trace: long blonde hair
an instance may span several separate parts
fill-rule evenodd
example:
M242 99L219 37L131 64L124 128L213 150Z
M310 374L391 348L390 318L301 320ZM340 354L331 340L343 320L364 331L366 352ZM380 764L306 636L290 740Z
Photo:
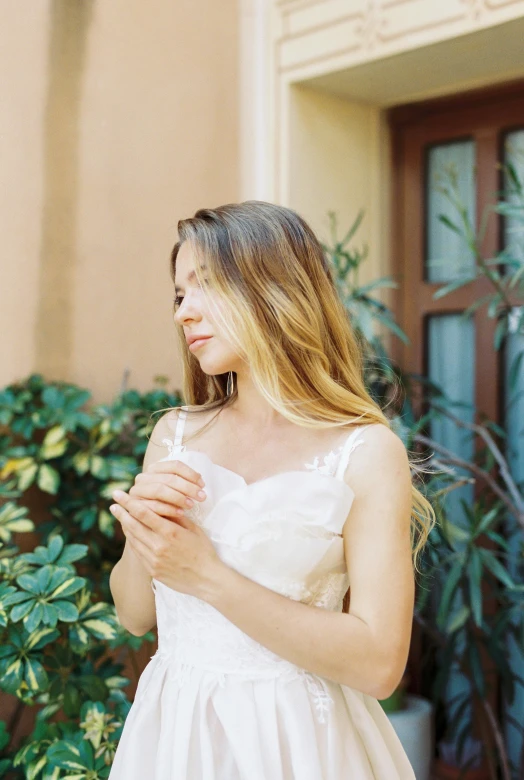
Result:
M174 282L178 250L183 242L189 242L197 258L195 273L217 322L221 323L226 338L238 354L248 359L253 383L271 406L291 422L313 428L346 426L348 422L362 424L381 423L391 428L391 423L367 391L363 376L363 355L346 310L340 298L321 244L307 223L294 210L262 201L245 201L197 211L194 216L178 222L179 238L171 253L171 275ZM178 328L183 365L183 396L190 411L220 410L234 401L237 392L227 395L227 374L207 375L201 369L198 361L188 349L182 328ZM414 568L436 518L432 505L412 482L411 536ZM206 294L206 284L213 290L213 300ZM419 471L408 452L412 470Z

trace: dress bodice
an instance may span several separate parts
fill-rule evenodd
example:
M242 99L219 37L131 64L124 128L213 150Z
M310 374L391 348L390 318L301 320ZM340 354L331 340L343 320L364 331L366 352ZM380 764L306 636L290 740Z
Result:
M354 498L354 492L343 478L351 452L365 440L360 436L366 425L353 429L340 447L305 464L303 469L286 471L249 483L239 474L213 462L207 454L187 448L182 442L186 411L182 408L178 418L174 441L163 439L169 450L169 455L162 460L179 459L203 475L206 487L206 500L194 504L186 515L205 530L223 561L244 575L286 596L330 609L341 609L341 602L349 584L343 546L342 530Z
M169 454L161 460L180 460L201 473L205 482L206 500L193 505L186 513L189 518L202 527L213 543L218 555L226 564L252 580L289 598L327 609L341 611L343 599L350 583L344 555L342 530L354 498L354 492L343 478L351 452L365 440L359 436L367 425L353 429L340 447L305 464L304 469L282 472L248 484L240 474L214 463L207 454L187 448L182 442L186 411L182 408L179 413L174 440L164 438ZM251 639L210 605L194 597L174 591L154 579L152 585L156 595L159 653L176 654L179 662L172 671L178 676L195 664L220 674L245 672L255 676L297 674L297 668ZM317 701L317 708L323 706L321 696Z

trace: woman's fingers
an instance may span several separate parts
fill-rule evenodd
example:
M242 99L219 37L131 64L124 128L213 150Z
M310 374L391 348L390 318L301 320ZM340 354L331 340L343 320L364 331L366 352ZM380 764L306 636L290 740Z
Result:
M196 494L192 496L190 491L181 483L177 489L171 484L159 481L142 480L133 485L128 493L135 498L153 500L167 505L171 505L175 508L187 509L197 501L202 501L202 498L198 498ZM191 484L185 482L185 486ZM183 483L184 481L179 478Z
M185 516L185 511L190 507L183 508L175 506L170 503L166 503L158 500L143 498L141 499L148 508L155 513L165 518L173 520L177 520ZM128 492L135 497L139 496L135 493L133 493L133 488Z
M133 517L124 507L117 503L110 506L110 511L119 521L127 538L131 538L132 541L139 542L142 546L148 550L148 557L153 555L158 542L157 534L148 527Z
M140 473L135 478L135 483L130 490L130 494L138 498L154 500L180 507L186 508L193 505L194 501L203 501L206 497L206 491L178 474L158 474Z
M174 474L179 475L184 479L195 484L194 486L203 487L204 481L201 474L193 469L189 466L181 461L177 460L170 460L166 461L158 461L149 465L144 473L151 474L156 474L160 473L165 474Z
M148 530L147 539L142 532L143 541L154 546L154 541L158 535L164 535L172 532L172 523L155 513L147 506L143 500L132 496L121 490L113 490L112 497L116 504L109 507L110 511L122 522L122 518L130 525L132 532L137 525L145 527Z

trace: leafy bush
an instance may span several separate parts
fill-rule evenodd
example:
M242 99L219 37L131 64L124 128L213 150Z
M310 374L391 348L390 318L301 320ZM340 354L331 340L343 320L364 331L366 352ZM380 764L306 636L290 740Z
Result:
M46 383L40 375L31 375L27 380L0 391L0 689L14 698L14 712L8 724L0 720L0 775L9 777L48 780L65 777L89 780L107 777L130 703L124 689L131 683L122 673L127 655L136 670L134 654L145 640L155 640L152 631L141 638L130 635L118 622L109 589L109 573L121 553L121 544L115 545L115 522L107 508L114 488L129 490L141 466L152 424L151 412L180 403L180 397L159 389L143 394L125 390L111 405L92 405L90 392L63 382ZM23 709L35 708L34 729L20 745L15 732Z

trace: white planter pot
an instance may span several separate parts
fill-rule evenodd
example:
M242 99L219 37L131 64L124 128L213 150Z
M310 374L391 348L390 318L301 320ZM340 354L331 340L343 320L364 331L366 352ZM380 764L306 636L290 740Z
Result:
M406 697L406 708L397 712L386 713L393 726L412 765L417 780L430 780L431 774L431 768L434 749L433 740L433 706L431 702L422 697L409 694Z

